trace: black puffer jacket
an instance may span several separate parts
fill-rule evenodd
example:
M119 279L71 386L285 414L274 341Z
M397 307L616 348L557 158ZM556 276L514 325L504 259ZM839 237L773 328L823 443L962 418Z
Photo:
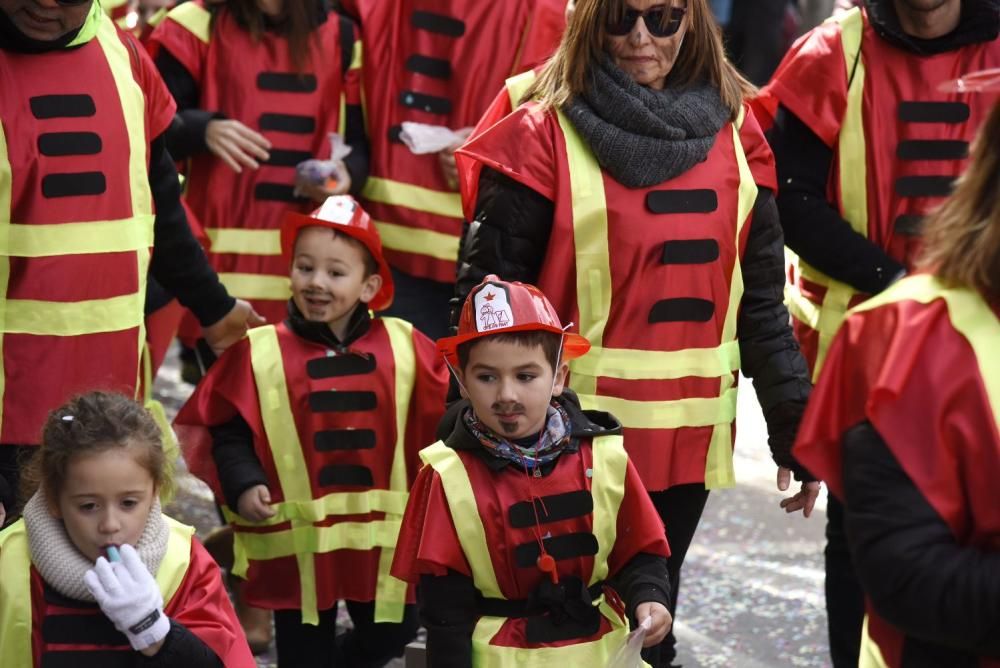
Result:
M768 189L761 189L754 210L752 223L742 265L745 288L737 325L743 373L753 380L767 422L772 456L777 464L790 468L801 481L814 479L792 458L791 449L811 387L807 366L792 333L788 312L783 303L784 269L784 243L773 194ZM455 297L452 301L451 323L456 324L463 299L487 274L494 273L505 279L533 283L537 281L548 247L554 208L552 202L533 190L485 166L481 174L475 220L465 226L462 238Z

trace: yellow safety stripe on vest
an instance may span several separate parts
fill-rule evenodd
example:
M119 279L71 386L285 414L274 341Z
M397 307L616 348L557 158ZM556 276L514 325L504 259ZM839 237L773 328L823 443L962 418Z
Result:
M185 2L175 7L167 14L168 18L174 21L186 29L206 45L210 40L210 31L211 15L206 9L193 2Z
M153 214L118 220L77 222L60 224L10 224L7 231L8 241L6 248L0 248L0 254L15 257L37 257L137 251L147 252L153 244Z
M594 585L608 578L608 560L617 538L617 519L625 491L628 457L624 448L622 435L595 437L592 442L593 459L591 492L593 499L593 523L592 532L598 543L598 551L594 557L594 564L588 585Z
M505 87L507 91L512 109L516 109L520 104L521 99L535 81L537 76L534 70L529 70L506 79L505 83Z
M460 241L460 237L451 234L399 225L375 220L375 224L385 248L397 251L415 253L451 262L457 262Z
M164 507L173 500L175 490L174 481L176 463L180 455L179 445L162 404L154 397L153 390L152 360L148 342L143 345L142 353L143 393L143 405L152 416L160 430L165 459L165 480L160 490L160 502Z
M348 69L352 70L361 68L363 60L363 42L360 40L356 40L353 45L352 50L352 57Z
M101 19L105 14L99 1L92 2L92 4L86 20L74 39L68 44L66 48L70 48L82 45L94 38L98 31Z
M996 346L1000 338L1000 322L980 294L966 287L948 287L939 278L926 274L919 274L900 280L884 292L854 309L850 313L863 312L892 302L911 300L926 304L940 298L946 302L952 326L968 341L975 354L984 386L992 409L998 432L1000 434L1000 376L995 371L1000 368L1000 349Z
M0 533L0 639L5 665L20 666L33 666L32 631L32 608L30 574L30 555L24 519L20 519ZM169 531L166 549L155 578L165 604L169 603L181 585L190 565L191 543L194 529L165 516Z
M405 207L413 210L451 218L462 218L461 198L460 194L435 190L411 184L378 177L369 177L366 182L361 196L372 201L394 206Z
M0 246L4 246L9 243L9 231L11 227L11 212L12 170L9 162L5 131L0 118ZM3 410L5 390L5 380L6 376L3 361L3 351L6 328L6 313L3 307L8 290L10 263L8 256L0 253L0 426L4 418Z
M731 386L720 397L694 398L671 401L639 401L601 395L578 395L584 409L610 412L623 423L633 428L648 429L671 429L728 424L735 420L737 389Z
M602 376L628 380L659 379L673 379L685 377L720 377L740 369L739 341L730 341L715 348L690 349L674 351L650 351L591 347L588 354L572 362L573 372L595 377Z
M105 299L71 302L10 299L0 303L0 309L7 334L25 334L51 336L76 336L97 333L120 331L143 326L144 295L136 293Z
M318 624L314 554L342 549L365 550L381 548L378 580L376 584L376 621L398 622L402 620L407 584L393 577L389 572L408 493L408 479L405 460L406 423L415 380L416 366L411 324L394 318L383 318L393 354L395 373L396 436L389 489L331 494L317 500L312 499L307 467L291 408L277 333L273 325L250 330L251 358L264 426L274 459L279 481L285 500L275 505L276 516L265 522L250 523L224 509L227 519L236 524L247 526L267 526L290 520L291 529L265 534L236 532L234 574L245 575L250 559L266 560L295 555L299 568L303 623ZM353 515L377 510L385 512L385 520L369 522L344 522L326 527L314 527L314 523L332 515Z
M888 664L885 660L878 645L869 633L869 616L866 614L864 618L861 640L858 668L889 668Z
M843 217L855 231L867 238L869 234L868 215L866 138L864 133L863 100L866 71L861 52L864 24L860 8L855 8L830 19L841 25L841 41L849 86L846 110L838 140L838 169L841 198L840 210ZM818 347L813 373L813 381L817 379L832 340L846 316L850 301L857 293L852 287L826 276L800 259L799 266L803 278L827 288L821 305L814 304L794 285L789 289L788 300L790 312L799 321L818 331Z
M286 276L268 275L246 273L218 273L219 278L230 294L235 297L251 300L287 300L291 295L290 279Z
M280 230L266 230L227 228L205 228L205 232L211 242L210 249L211 253L229 253L268 256L281 255Z

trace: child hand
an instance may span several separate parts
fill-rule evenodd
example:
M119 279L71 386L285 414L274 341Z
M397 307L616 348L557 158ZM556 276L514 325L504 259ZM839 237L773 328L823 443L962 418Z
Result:
M277 513L270 505L271 499L269 491L266 485L261 484L250 488L244 491L239 497L237 511L240 516L250 521L259 522L271 518Z
M657 602L646 602L638 605L636 609L636 620L641 625L646 618L651 618L651 626L647 632L643 646L650 647L659 644L671 629L672 625L672 618L666 607Z
M163 599L155 580L132 546L125 544L120 547L121 562L110 563L103 557L99 557L93 569L87 571L84 576L85 583L103 612L119 631L126 635L133 649L140 651L147 650L165 639L170 630L169 618L163 613Z

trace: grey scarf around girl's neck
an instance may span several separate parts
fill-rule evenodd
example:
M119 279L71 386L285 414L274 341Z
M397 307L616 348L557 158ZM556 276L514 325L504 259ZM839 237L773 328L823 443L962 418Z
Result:
M589 72L587 89L566 104L563 111L594 153L599 164L621 183L630 188L650 187L678 176L705 159L718 133L730 115L715 87L704 84L679 89L667 86L662 92L639 85L605 55Z

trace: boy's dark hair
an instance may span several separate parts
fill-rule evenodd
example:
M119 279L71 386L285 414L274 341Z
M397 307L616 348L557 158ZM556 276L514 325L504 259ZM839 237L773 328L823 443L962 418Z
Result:
M486 340L490 340L505 343L512 343L527 348L542 347L545 357L553 371L556 371L556 366L562 342L562 336L553 332L538 330L525 330L527 331L504 332L467 341L457 346L457 353L460 369L464 370L468 362L471 351L476 345Z
M336 230L320 225L314 226L327 229L333 234L334 238L340 238L361 250L364 266L364 277L365 279L379 272L379 266L371 252L363 242L356 238L348 234L340 233ZM293 243L293 258L295 251L295 246ZM295 244L299 241L296 237ZM306 229L313 226L307 226ZM299 234L302 234L300 229Z

